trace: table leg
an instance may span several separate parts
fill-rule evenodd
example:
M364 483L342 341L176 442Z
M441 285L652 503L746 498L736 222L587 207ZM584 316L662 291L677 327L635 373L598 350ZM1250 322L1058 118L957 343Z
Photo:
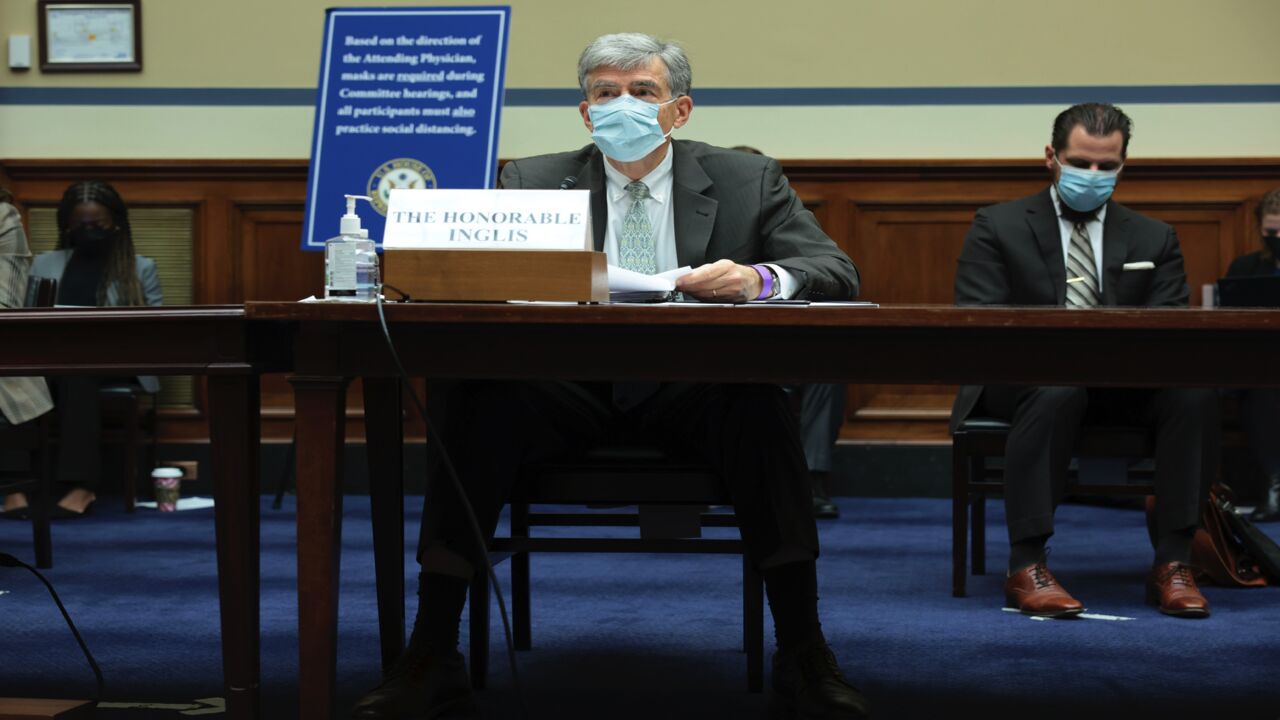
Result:
M224 680L227 717L236 720L251 720L259 717L260 652L259 589L259 430L260 408L258 379L257 375L215 375L208 378L210 436L213 450L211 464L214 481L216 537Z
M383 669L384 675L403 651L405 630L404 503L403 460L402 385L397 378L364 377L362 382L365 411L366 449L368 458L370 497L378 610Z
M348 379L341 377L295 376L289 379L295 390L298 580L299 630L299 717L309 720L327 720L331 719L336 687L336 657L342 513L342 479L345 433L345 404Z

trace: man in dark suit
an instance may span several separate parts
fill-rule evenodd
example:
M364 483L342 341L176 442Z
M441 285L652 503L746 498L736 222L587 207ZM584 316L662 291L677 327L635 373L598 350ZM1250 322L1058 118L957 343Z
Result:
M584 50L577 69L584 97L579 110L594 143L576 151L507 162L500 179L506 189L589 188L596 248L607 253L610 263L650 274L688 265L695 268L677 281L677 289L688 299L720 303L770 298L848 299L857 295L858 275L851 261L824 233L790 187L775 160L668 137L687 122L692 110L690 66L681 48L646 35L626 34L599 37ZM606 438L643 438L712 463L730 487L748 556L762 574L778 637L771 684L788 718L862 718L867 712L865 699L842 676L823 635L817 613L816 557L819 549L804 458L795 423L780 387L743 385L538 382L503 383L466 382L428 395L447 418L440 431L485 536L491 537L501 508L522 465L575 455ZM356 706L356 718L429 717L473 707L457 644L459 620L471 574L484 571L483 548L477 546L457 496L442 476L434 475L424 512L418 613L408 651L386 681Z
M1061 587L1046 566L1046 542L1053 533L1053 511L1061 500L1075 440L1082 422L1097 420L1151 425L1156 439L1155 563L1147 581L1147 599L1166 614L1181 617L1206 617L1210 611L1188 568L1191 544L1206 490L1217 473L1219 453L1217 401L1213 391L1194 389L1131 390L997 385L961 388L953 408L952 429L974 412L1007 419L1012 425L1006 447L1005 496L1011 552L1005 590L1007 604L1029 614L1056 617L1080 614L1084 606ZM1054 181L1049 188L1033 196L978 210L959 259L954 288L958 305L1054 305L1085 309L1103 306L1186 306L1189 295L1179 244L1173 228L1109 200L1124 163L1132 126L1129 118L1115 106L1090 103L1071 107L1057 116L1044 159Z

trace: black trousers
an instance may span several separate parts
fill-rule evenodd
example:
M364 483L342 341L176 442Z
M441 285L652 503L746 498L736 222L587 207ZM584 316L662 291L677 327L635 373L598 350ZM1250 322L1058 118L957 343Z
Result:
M831 472L833 448L843 424L846 404L846 384L809 383L783 386L785 391L798 396L800 432L808 469L817 472Z
M1208 488L1217 475L1220 458L1220 424L1217 394L1209 389L1164 389L1156 390L1018 386L986 386L982 396L986 413L1012 422L1005 453L1005 502L1010 542L1053 534L1053 513L1063 496L1072 452L1081 424L1144 425L1152 427L1155 443L1156 532L1160 534L1197 526Z
M84 376L52 377L60 427L55 479L64 492L77 487L93 491L99 486L102 474L101 443L102 414L99 388L104 384L121 381L117 379Z
M780 552L806 558L818 556L818 542L805 461L795 420L779 386L666 383L645 401L624 413L611 402L612 390L608 383L466 381L458 383L433 383L427 388L431 413L487 541L492 537L500 511L525 465L555 460L570 460L602 442L634 439L658 444L670 453L700 459L715 468L729 486L749 559L756 565ZM438 443L428 440L428 485L418 554L436 542L479 565L481 556L456 493L444 473Z

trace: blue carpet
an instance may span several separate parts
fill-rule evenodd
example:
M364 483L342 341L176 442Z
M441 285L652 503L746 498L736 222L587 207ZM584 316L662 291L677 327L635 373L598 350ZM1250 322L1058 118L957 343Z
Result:
M1127 509L1069 505L1060 508L1051 564L1060 580L1095 613L1135 618L1130 621L1039 621L1002 611L1003 519L999 502L989 502L989 561L994 573L970 579L970 598L953 599L949 591L949 502L940 499L842 499L843 519L822 524L820 575L824 628L848 676L871 697L879 718L985 717L1066 717L1275 718L1280 715L1280 591L1207 588L1214 616L1201 622L1166 618L1143 604L1142 582L1151 561L1141 514ZM543 555L533 559L534 651L518 654L525 699L532 718L758 718L766 716L766 696L746 693L738 559L726 556L659 556ZM88 518L54 526L55 569L48 573L104 670L107 701L166 703L193 709L195 699L221 696L212 510L124 515L117 498L106 498ZM93 678L44 587L24 570L0 568L0 696L88 697ZM296 576L293 508L272 512L264 500L262 532L262 667L264 716L271 719L296 717ZM377 680L378 657L367 497L346 498L339 652L339 716ZM514 695L495 612L489 689L479 696L487 718L515 717ZM0 549L31 559L29 524L0 521ZM103 709L97 718L183 718L178 709ZM417 502L411 498L406 536L416 538ZM405 552L412 588L416 567Z

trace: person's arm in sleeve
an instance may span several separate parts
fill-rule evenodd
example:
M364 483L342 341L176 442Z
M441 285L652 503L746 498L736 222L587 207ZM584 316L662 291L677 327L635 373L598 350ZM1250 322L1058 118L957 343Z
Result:
M158 306L163 304L162 290L155 262L149 258L139 258L143 261L139 266L139 282L142 288L145 302L148 306Z
M802 203L775 160L769 158L761 178L761 234L764 239L764 256L768 264L785 272L790 277L779 277L787 297L817 300L849 300L857 297L860 287L859 274L852 261L821 228L813 214Z
M1147 302L1148 306L1188 306L1190 291L1187 283L1183 259L1176 231L1170 226L1165 235L1153 274Z
M994 305L1009 304L1011 293L1007 270L994 225L984 210L979 209L966 237L957 265L955 280L955 303L960 306L973 305Z
M0 307L19 308L25 304L27 279L31 260L19 213L15 207L7 203L0 203Z

